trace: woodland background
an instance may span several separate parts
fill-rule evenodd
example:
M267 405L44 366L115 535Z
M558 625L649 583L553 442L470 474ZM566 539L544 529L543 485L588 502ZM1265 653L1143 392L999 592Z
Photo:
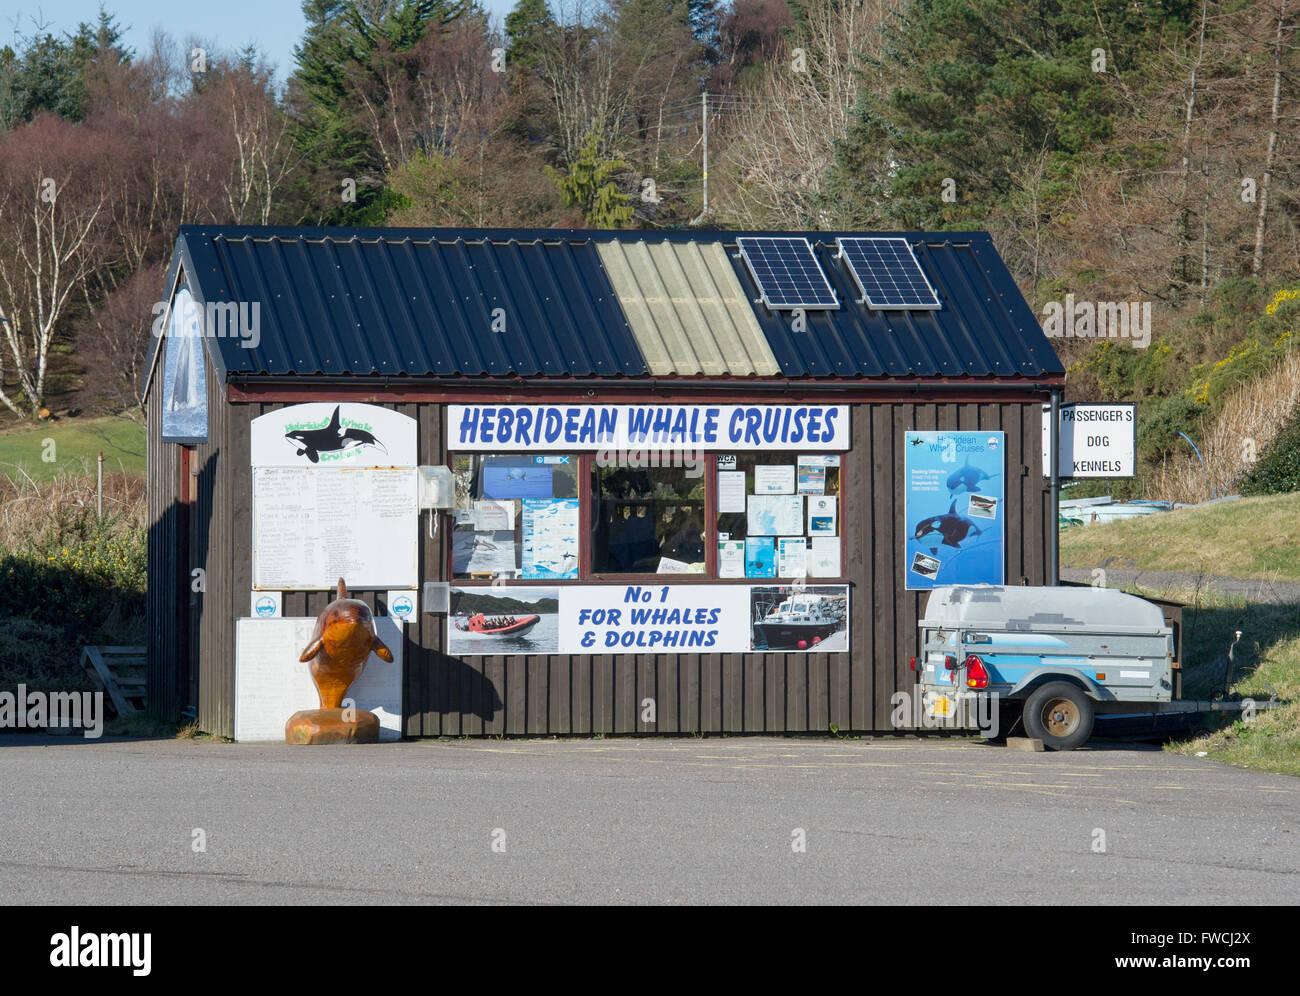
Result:
M520 0L501 25L463 0L305 0L306 30L283 86L255 48L226 52L201 39L156 35L148 51L126 51L111 6L69 35L34 24L0 52L0 415L4 424L137 410L144 346L179 223L521 227L989 230L1036 314L1063 299L1153 302L1153 342L1144 350L1122 341L1058 339L1071 399L1139 401L1142 476L1103 485L1110 492L1192 500L1231 490L1300 489L1299 369L1292 332L1300 312L1300 149L1296 144L1299 0L1091 0L1085 3L1018 0ZM709 200L703 211L702 94L708 93Z

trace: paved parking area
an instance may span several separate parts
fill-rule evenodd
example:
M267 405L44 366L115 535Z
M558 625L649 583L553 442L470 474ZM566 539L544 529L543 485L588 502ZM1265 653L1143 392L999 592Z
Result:
M176 741L102 741L0 736L0 895L6 903L959 903L1272 904L1300 902L1300 779L1244 771L1146 748L1097 748L1063 754L1032 754L956 739L758 739L424 741L366 747L314 748Z

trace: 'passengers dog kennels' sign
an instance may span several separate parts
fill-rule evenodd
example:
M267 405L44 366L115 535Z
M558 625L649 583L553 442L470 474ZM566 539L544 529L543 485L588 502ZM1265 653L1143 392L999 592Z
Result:
M906 589L923 590L950 584L1004 584L1005 544L1004 473L1005 435L999 431L908 431L905 438L905 558Z

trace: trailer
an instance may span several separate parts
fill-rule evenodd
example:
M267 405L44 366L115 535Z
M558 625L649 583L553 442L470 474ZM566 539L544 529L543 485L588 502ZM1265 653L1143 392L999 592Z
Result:
M1135 595L1100 587L975 586L943 586L932 591L919 624L921 655L910 663L918 675L923 713L937 725L963 725L962 717L996 715L1003 732L1022 722L1026 735L1057 751L1079 747L1091 737L1097 715L1228 712L1246 708L1246 702L1181 700L1175 635L1160 607ZM1271 708L1275 702L1249 704L1254 708Z

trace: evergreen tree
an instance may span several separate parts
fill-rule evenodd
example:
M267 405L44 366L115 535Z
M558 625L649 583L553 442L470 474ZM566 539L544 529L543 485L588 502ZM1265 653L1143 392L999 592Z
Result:
M379 57L393 58L412 52L427 35L471 10L470 0L397 0L379 5L358 0L304 0L302 7L307 24L302 43L294 49L297 68L289 83L296 117L294 141L307 166L308 188L299 193L307 201L306 214L314 201L325 223L358 225L381 224L394 195L372 179L384 173L378 150L358 122L357 89L365 90L370 98L383 99L386 81L377 77ZM356 181L355 201L344 201L338 194L344 178Z
M506 53L507 72L531 73L536 70L546 38L557 25L545 0L519 0L505 18Z
M617 185L616 177L628 169L628 164L620 160L603 156L600 151L600 130L594 127L584 139L576 159L564 175L548 168L548 172L556 182L566 205L575 205L581 210L586 224L592 228L605 229L621 228L633 219L635 210L628 195Z
M1045 155L1049 211L1053 190L1062 193L1082 154L1112 136L1119 107L1110 83L1119 72L1129 87L1136 85L1164 37L1183 38L1199 9L1194 0L1172 0L1160 5L1133 4L1127 0L1102 0L1082 6L1065 0L929 0L906 5L886 28L887 50L878 70L898 83L885 94L863 88L863 97L838 150L829 188L837 215L851 223L906 228L968 227L985 221L1016 189L1016 172Z

